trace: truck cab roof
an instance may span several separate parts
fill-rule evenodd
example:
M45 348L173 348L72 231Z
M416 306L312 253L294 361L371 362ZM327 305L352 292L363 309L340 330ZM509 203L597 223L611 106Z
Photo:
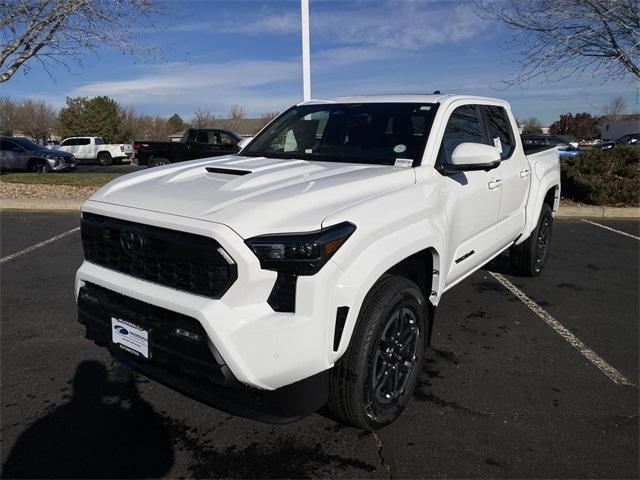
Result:
M508 102L495 98L468 95L450 94L381 94L379 95L347 96L324 99L314 99L304 102L299 103L298 105L307 105L329 103L451 103L459 100L480 103L493 103L503 105L508 105Z

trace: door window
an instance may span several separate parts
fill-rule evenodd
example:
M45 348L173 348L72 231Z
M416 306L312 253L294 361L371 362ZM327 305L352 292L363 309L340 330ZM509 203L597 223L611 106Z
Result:
M90 143L90 139L88 138L78 138L80 139L76 139L76 145L89 145Z
M442 157L442 161L446 164L451 163L451 156L455 148L462 143L483 143L483 137L478 105L465 105L455 109L451 115L447 124L440 149Z
M218 140L216 131L199 131L196 135L195 141L198 143L209 144L215 144L219 143Z
M0 140L0 150L14 152L21 152L22 148L14 143L6 140Z
M61 143L61 146L73 146L77 145L77 140L75 139L67 139Z
M236 145L237 141L234 137L225 132L219 132L221 143L226 146L232 146Z
M485 112L489 134L489 140L488 144L496 147L500 152L502 161L508 158L512 155L515 146L514 136L506 110L502 107L496 106L483 106Z

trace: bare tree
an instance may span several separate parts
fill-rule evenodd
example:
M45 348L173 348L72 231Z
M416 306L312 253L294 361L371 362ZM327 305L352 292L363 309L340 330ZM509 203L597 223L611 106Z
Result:
M602 107L601 110L603 114L607 119L611 121L615 121L620 120L626 110L626 102L622 96L617 96L610 99L608 104Z
M225 129L234 131L239 129L240 125L242 121L245 117L245 111L244 107L237 105L232 106L226 119L221 119L217 122L220 127Z
M81 65L82 54L87 51L96 51L98 47L106 45L117 48L129 55L143 48L148 54L152 52L152 48L135 41L136 34L142 26L152 26L151 15L162 12L164 8L164 0L0 0L0 83L8 80L21 68L29 70L29 61L36 60L49 72L52 66L61 65L69 68L69 61Z
M208 111L197 108L194 114L194 119L193 117L192 122L193 127L198 128L212 128L216 126L216 116Z
M534 117L531 117L526 119L520 120L518 122L522 127L522 133L526 134L529 133L542 133L542 125L538 119Z
M7 97L0 97L0 133L7 135L13 135L17 130L41 142L48 140L54 132L57 122L57 114L51 105L44 100L34 99L13 100Z
M640 10L638 0L504 0L500 2L489 0L476 0L477 13L480 17L499 21L515 32L513 40L521 46L520 72L507 83L520 84L540 76L552 81L588 71L606 71L608 77L623 78L629 76L640 78Z
M264 125L270 122L277 117L280 113L281 112L275 111L271 112L269 112L263 113L260 117L260 119L264 121Z
M16 102L7 97L0 97L0 134L5 135L12 135L15 128L17 128L16 124L17 114L17 107Z
M170 135L176 133L174 128L167 118L159 115L153 116L139 113L132 107L125 107L120 110L120 116L122 124L122 129L128 133L131 141L136 140L157 140L166 141Z
M57 121L57 114L51 105L44 100L30 99L26 99L18 103L16 123L19 129L26 133L38 141L43 143L50 138L55 129Z

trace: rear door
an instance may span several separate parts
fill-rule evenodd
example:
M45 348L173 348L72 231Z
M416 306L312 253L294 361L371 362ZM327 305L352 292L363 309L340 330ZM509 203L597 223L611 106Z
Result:
M442 172L442 189L447 221L448 242L453 253L447 262L446 285L450 286L463 278L467 274L485 263L497 252L495 227L498 217L501 191L500 184L500 174L497 168L487 171L482 170L446 173L446 166L450 162L453 151L459 144L467 142L474 143L486 143L486 136L483 126L479 105L464 105L455 108L449 117L441 144L437 168Z
M498 244L503 248L514 240L522 233L525 223L525 209L529 190L531 169L522 149L516 149L516 138L514 128L506 109L501 106L483 105L481 108L483 112L488 135L488 144L494 146L501 152L501 163L498 169L502 180L500 205L496 232Z
M97 155L96 151L91 138L87 137L76 138L76 150L74 154L76 158L80 159L89 160L95 159Z

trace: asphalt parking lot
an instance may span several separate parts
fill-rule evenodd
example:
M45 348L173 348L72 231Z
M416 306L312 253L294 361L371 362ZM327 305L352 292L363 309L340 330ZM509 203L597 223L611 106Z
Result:
M374 434L345 427L318 413L292 425L272 426L233 416L207 407L144 378L131 377L127 369L112 361L105 351L83 337L83 329L76 321L73 293L73 276L82 259L80 236L77 231L23 254L11 255L79 226L78 213L1 212L1 434L3 477L155 478L159 477L238 478L416 478L435 477L476 478L638 478L639 280L640 224L636 221L596 220L618 232L579 220L557 220L549 263L541 277L524 279L510 275L507 258L501 257L447 293L437 313L433 342L416 396L400 420ZM502 276L516 289L510 290L497 280ZM519 291L531 301L526 305Z

